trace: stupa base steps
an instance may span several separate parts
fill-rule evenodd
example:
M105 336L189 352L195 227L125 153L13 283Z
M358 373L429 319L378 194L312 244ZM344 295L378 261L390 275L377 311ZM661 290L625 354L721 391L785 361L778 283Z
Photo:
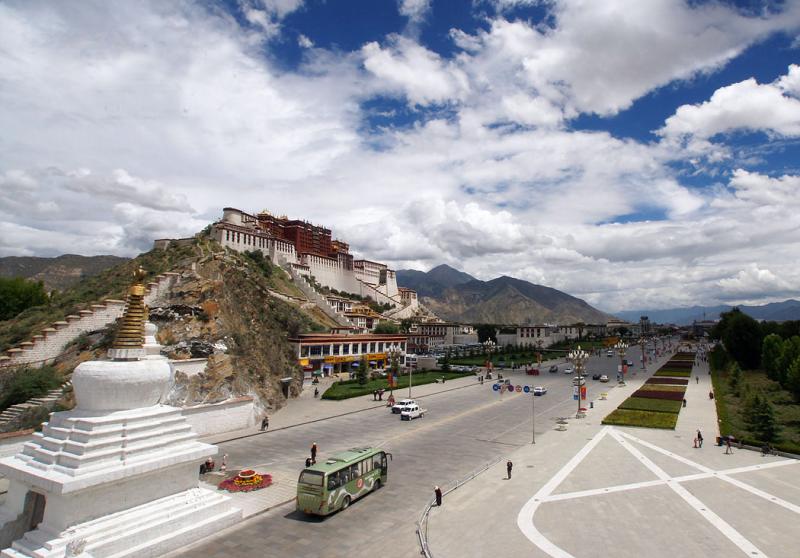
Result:
M61 532L54 532L44 523L14 543L12 547L1 552L0 558L60 558L74 556L82 558L125 558L130 557L155 558L180 547L213 534L242 520L242 511L232 506L229 496L202 488L193 488L188 490L120 512L72 526Z

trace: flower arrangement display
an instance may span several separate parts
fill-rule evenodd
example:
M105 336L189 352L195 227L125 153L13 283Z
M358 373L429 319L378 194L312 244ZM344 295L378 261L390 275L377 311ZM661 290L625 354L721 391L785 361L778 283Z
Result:
M234 477L222 481L218 486L219 489L226 490L230 492L247 492L266 488L272 484L272 476L264 473L258 473L251 469L246 469L241 471Z

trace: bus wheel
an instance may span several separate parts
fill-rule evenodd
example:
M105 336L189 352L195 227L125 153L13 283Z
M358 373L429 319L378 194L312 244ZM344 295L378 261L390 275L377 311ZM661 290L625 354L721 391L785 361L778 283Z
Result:
M343 500L341 509L344 510L348 508L350 504L350 500L351 501L349 496L345 496Z
M376 491L380 489L382 485L380 480L379 479L375 481L374 485L373 490Z

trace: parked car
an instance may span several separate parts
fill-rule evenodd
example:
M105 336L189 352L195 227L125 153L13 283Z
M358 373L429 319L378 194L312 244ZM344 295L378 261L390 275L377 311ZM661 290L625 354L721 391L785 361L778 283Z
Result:
M634 366L634 364L632 360L625 360L625 364L628 366Z
M563 373L566 374L572 374L574 373L574 369L572 365L569 365L564 369Z
M599 381L604 382L604 383L609 381L609 379L607 375L601 375L599 379Z
M602 376L600 376L602 375L597 373L592 375L592 380L600 380Z
M391 409L393 414L399 414L408 407L416 404L415 400L411 399L402 399L396 403Z
M558 366L556 365L551 365L549 368L549 372L552 373L557 373L558 371Z
M612 350L608 350L606 354L608 358L609 357L613 357L614 355L614 351Z
M400 414L401 420L411 420L415 418L422 418L427 410L420 408L417 404L413 404L406 407Z
M585 378L582 376L575 376L572 382L574 386L581 386L585 385Z
M547 393L547 388L542 386L537 386L533 388L533 395L537 396L541 396Z

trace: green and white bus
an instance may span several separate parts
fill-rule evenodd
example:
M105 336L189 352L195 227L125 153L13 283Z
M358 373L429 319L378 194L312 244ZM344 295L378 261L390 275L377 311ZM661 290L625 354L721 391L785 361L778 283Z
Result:
M303 470L300 475L297 488L296 509L305 513L324 516L339 510L346 509L352 501L372 491L377 490L387 482L388 472L387 457L392 458L390 454L377 447L354 448L334 455L325 460Z

